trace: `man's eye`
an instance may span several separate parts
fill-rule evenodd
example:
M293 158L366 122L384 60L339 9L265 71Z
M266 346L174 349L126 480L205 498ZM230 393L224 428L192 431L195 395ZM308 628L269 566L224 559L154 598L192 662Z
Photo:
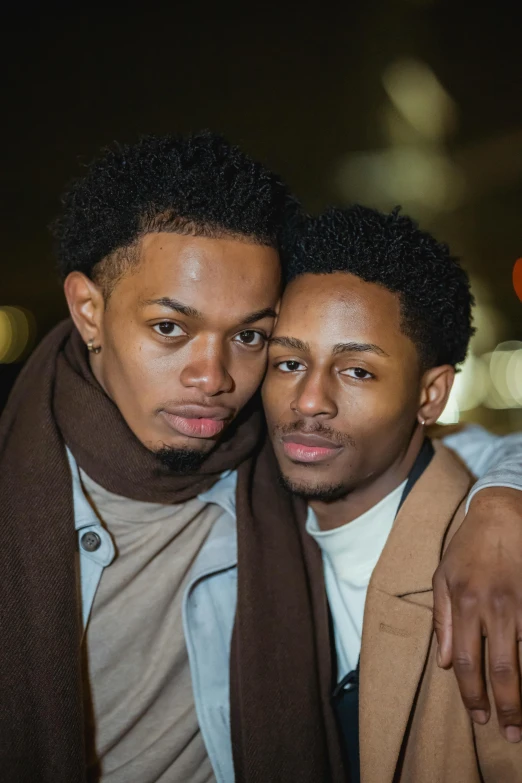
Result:
M360 380L368 380L375 377L373 374L359 367L353 367L343 371L341 374Z
M157 324L153 326L154 331L159 334L163 336L174 337L180 336L185 334L181 328L181 327L174 323L169 321L165 321Z
M287 360L276 364L277 369L283 372L288 373L296 372L300 370L304 366L300 362L293 360Z
M237 335L235 339L242 344L255 347L259 347L266 342L266 337L262 334L254 330L246 330L241 332Z

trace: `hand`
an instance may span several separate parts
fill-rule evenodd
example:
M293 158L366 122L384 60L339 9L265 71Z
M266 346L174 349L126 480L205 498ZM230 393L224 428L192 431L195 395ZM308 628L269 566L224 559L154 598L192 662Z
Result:
M464 703L475 723L488 723L491 709L486 689L483 635L487 638L489 657L488 672L495 702L500 731L508 742L519 742L522 736L521 681L518 642L522 641L522 492L500 486L481 490L473 497L466 517L450 544L434 576L434 626L438 643L438 664L444 668L453 667Z

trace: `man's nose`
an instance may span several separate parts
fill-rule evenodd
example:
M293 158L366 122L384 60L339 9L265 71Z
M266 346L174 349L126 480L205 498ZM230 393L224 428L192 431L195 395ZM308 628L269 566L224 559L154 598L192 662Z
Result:
M318 417L333 418L337 413L337 406L330 392L328 380L322 373L317 372L304 377L297 387L297 393L294 400L291 405L293 411L304 417Z
M202 349L192 356L188 364L183 368L180 378L183 385L188 388L197 388L209 397L231 392L234 388L234 382L227 365L227 357L223 347L215 344L206 344Z

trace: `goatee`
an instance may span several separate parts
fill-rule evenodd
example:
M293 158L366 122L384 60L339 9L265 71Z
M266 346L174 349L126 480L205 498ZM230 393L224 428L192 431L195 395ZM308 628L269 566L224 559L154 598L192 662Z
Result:
M210 452L205 452L193 449L184 449L169 447L164 447L154 453L159 462L173 473L180 475L186 475L194 473L198 471L208 457Z
M337 501L345 497L350 491L350 487L342 484L335 485L329 484L308 485L295 482L286 477L278 469L278 479L280 484L286 491L307 501L316 501L328 503Z

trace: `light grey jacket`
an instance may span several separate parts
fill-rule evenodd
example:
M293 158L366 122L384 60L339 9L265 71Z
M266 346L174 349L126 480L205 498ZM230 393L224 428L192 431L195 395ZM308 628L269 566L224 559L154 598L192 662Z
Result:
M223 510L193 566L183 603L183 623L190 664L197 715L205 745L218 783L233 783L234 778L230 728L229 693L229 658L237 595L237 553L235 504L236 472L226 472L211 490L198 496L204 501L218 504ZM454 450L478 479L468 500L480 489L491 486L505 486L522 490L522 433L501 437L495 436L480 427L470 426L463 431L444 438L445 445ZM109 534L102 526L84 494L74 458L68 450L72 478L75 524L78 536L83 626L87 626L96 591L104 569L109 566L115 555L114 545ZM87 551L82 544L82 539L89 530L100 535L101 544L96 551Z

